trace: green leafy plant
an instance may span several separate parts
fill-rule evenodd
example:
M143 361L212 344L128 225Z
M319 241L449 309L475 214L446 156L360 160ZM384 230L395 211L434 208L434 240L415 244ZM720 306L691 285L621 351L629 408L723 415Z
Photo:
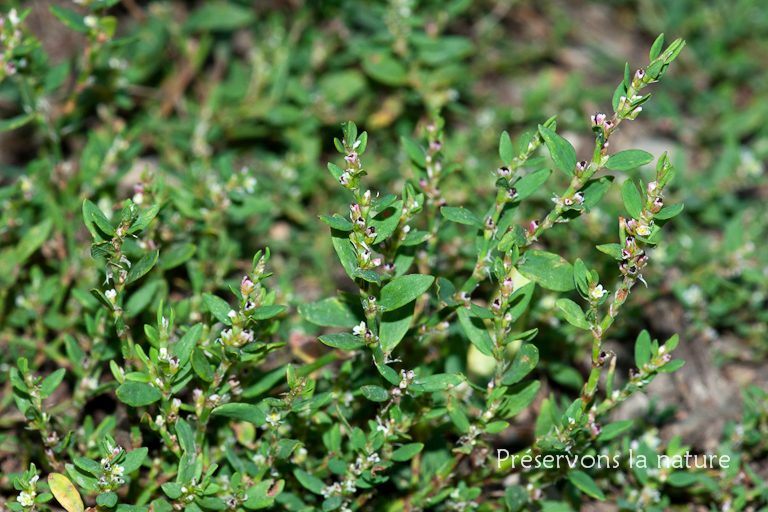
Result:
M666 510L682 498L739 507L766 501L765 484L751 469L752 488L740 483L738 465L719 468L676 467L672 461L691 452L679 437L662 441L651 422L612 421L611 412L646 389L658 374L679 370L684 361L671 358L679 336L660 342L628 312L640 281L652 298L662 284L657 272L680 241L677 222L665 227L684 210L671 158L638 148L615 151L618 131L654 105L648 89L664 77L686 43L656 38L646 66L634 71L629 64L608 102L592 91L578 91L611 109L582 119L550 89L544 95L565 113L546 118L543 100L534 98L514 122L461 127L462 97L485 71L475 52L493 62L502 8L472 7L470 1L307 6L290 13L232 2L194 6L183 20L169 5L154 3L146 9L124 2L137 23L124 32L116 1L96 0L49 8L52 16L83 39L80 58L55 65L25 24L31 11L12 10L0 21L2 94L21 112L0 123L0 130L35 133L35 157L3 187L0 238L0 370L9 381L0 399L0 444L18 459L11 478L0 480L11 510L32 512L56 503L68 511L154 512L228 510L578 510L586 500L609 500L623 510ZM717 456L756 460L765 454L765 391L748 389L743 420L727 428ZM612 351L608 335L633 340L634 359ZM570 463L606 457L607 466ZM675 281L675 294L691 283Z

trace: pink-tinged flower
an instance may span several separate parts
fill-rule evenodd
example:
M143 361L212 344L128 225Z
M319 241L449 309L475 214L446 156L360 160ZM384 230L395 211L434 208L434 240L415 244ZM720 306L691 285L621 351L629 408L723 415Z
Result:
M440 150L441 148L441 143L438 141L434 141L429 144L430 151L436 152Z
M585 197L583 192L579 191L574 195L574 199L577 204L581 204L585 201L584 200Z
M534 234L539 227L539 222L535 220L532 220L529 224L528 231L530 234Z
M602 126L606 118L605 114L599 113L599 112L595 115L591 116L591 121L593 126L598 126L598 125Z
M638 69L635 74L635 78L639 80L643 80L645 76L645 71L642 69Z
M502 295L507 296L511 295L514 290L514 282L511 278L507 277L502 282L500 288Z
M501 167L497 169L497 176L500 178L504 178L509 179L511 176L511 172L509 168L507 167Z

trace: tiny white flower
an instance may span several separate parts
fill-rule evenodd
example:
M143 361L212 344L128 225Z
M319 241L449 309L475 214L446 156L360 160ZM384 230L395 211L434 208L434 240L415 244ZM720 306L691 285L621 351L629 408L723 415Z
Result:
M358 336L363 336L367 330L367 326L365 322L361 320L361 323L353 328L353 333Z
M636 229L637 234L641 236L646 236L650 235L651 231L649 227L645 225L639 225Z
M162 349L161 347L159 353L158 358L161 360L166 360L168 357L168 353L167 348L163 347Z
M104 294L107 298L108 300L113 301L116 297L116 291L113 289L109 289L111 290L107 290Z
M232 319L235 319L238 315L238 313L236 311L232 310L230 310L228 314L228 317Z
M31 494L26 492L21 492L18 496L17 500L22 506L27 507L34 505L34 493Z
M97 17L93 15L88 15L90 16L86 16L83 20L84 23L87 27L92 28L96 26L98 22L98 18Z
M590 297L594 300L598 300L604 296L607 292L607 290L605 290L601 284L598 284L595 288L590 291Z

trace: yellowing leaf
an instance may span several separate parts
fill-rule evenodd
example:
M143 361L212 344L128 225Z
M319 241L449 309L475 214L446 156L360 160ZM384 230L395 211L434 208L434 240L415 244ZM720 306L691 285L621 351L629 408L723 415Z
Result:
M47 477L51 492L62 507L68 512L84 512L84 505L80 495L70 480L62 474L58 473L52 473Z

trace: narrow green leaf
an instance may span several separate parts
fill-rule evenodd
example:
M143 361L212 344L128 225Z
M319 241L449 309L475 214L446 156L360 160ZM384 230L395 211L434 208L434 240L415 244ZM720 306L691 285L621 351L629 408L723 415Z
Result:
M362 337L354 335L350 333L334 333L320 336L319 340L326 345L346 351L354 350L365 345L365 343Z
M310 491L321 496L322 490L326 487L324 482L320 479L314 476L299 468L295 468L293 473L301 485Z
M597 438L598 441L607 441L612 439L618 436L624 432L628 430L636 423L632 420L625 420L627 421L622 421L611 423L602 427L602 431Z
M391 352L400 342L404 337L411 325L414 313L415 306L415 302L412 302L394 310L384 312L380 323L379 330L380 341L382 350L386 353Z
M592 478L585 472L577 470L573 470L568 473L568 478L572 484L590 497L603 501L607 498L605 496Z
M442 391L447 391L458 385L465 380L464 376L452 374L436 374L418 379L415 384L418 386L418 390L427 393Z
M52 373L43 380L41 384L41 398L46 398L50 396L58 387L61 383L65 375L66 371L64 368L60 368Z
M192 365L194 372L205 382L212 383L215 377L214 372L208 360L201 347L195 347L192 353L191 358Z
M323 326L343 328L351 328L359 324L364 318L363 311L359 304L350 304L341 300L338 296L311 303L303 304L298 307L299 314L306 320L317 325Z
M493 357L493 343L487 330L481 319L476 316L472 311L459 305L457 312L461 326L472 344L482 353L487 356Z
M514 185L518 195L515 201L521 201L531 195L545 183L552 173L551 169L541 169L530 173L516 181Z
M649 60L654 61L661 53L664 43L664 35L665 34L661 33L654 42L651 48L649 55Z
M643 209L642 198L635 184L632 180L626 180L622 187L622 197L624 205L631 216L636 219L640 217Z
M389 399L389 395L387 390L379 386L375 385L367 385L361 387L362 394L368 399L375 402L383 402Z
M590 326L581 307L573 301L565 298L561 298L556 301L555 306L562 310L566 319L570 324L582 329L589 330Z
M129 234L133 234L141 231L149 226L149 225L158 213L161 205L159 204L155 204L140 213L133 222L127 232Z
M155 402L162 398L162 393L158 388L154 387L149 384L135 381L126 381L117 388L116 393L119 400L128 405L134 407L146 406Z
M575 286L573 278L573 269L572 265L559 255L539 250L530 250L525 253L525 259L523 263L518 266L518 271L525 276L535 281L543 287L555 291L571 291Z
M405 137L401 137L401 140L406 151L411 161L418 166L422 168L426 168L426 155L423 149L417 144L413 142Z
M552 159L557 167L568 176L572 176L577 162L575 150L571 144L564 138L549 128L539 125L539 131L550 153Z
M385 311L390 311L401 307L415 300L430 288L435 279L433 276L417 274L411 274L398 277L393 280L382 288L380 297L379 306Z
M502 161L505 165L509 165L514 161L515 157L515 152L510 136L506 130L501 135L500 139L499 150L499 154Z
M24 114L11 118L0 121L0 133L16 129L27 124L34 119L34 114Z
M179 359L179 368L183 368L188 362L193 350L197 345L203 330L203 325L199 323L193 326L182 336L180 340L173 345L171 349L171 354Z
M253 320L266 320L274 317L280 314L288 308L284 305L270 305L268 306L263 306L255 310L249 317Z
M649 163L653 160L653 155L645 151L636 149L631 149L620 152L613 155L609 158L605 165L609 169L617 171L625 171L633 169Z
M519 382L535 368L539 360L539 352L536 346L532 344L526 344L521 346L516 355L510 368L503 374L501 383L506 386L515 384Z
M677 203L679 204L674 204L663 207L659 212L654 215L654 218L660 220L664 220L672 218L676 216L683 211L684 207L683 203Z
M248 422L258 426L262 425L266 423L266 415L262 409L255 405L244 403L229 403L217 407L213 409L211 414L240 420Z
M231 319L228 315L231 309L228 303L219 297L209 293L204 293L202 297L204 303L211 314L218 320L226 325L231 325Z
M451 221L476 227L479 229L483 229L483 223L478 216L469 210L463 208L442 206L440 211L445 218Z
M159 250L154 249L146 254L136 263L130 269L125 283L129 284L141 278L153 268L159 256Z
M87 33L89 29L88 28L84 21L84 17L71 10L54 5L49 7L50 12L67 27L77 32L83 33Z
M651 357L651 338L649 333L647 330L643 330L638 337L635 346L635 361L638 368L640 368L650 361Z
M424 443L411 443L403 446L395 450L392 454L391 458L392 460L401 462L410 460L422 451L424 447Z

